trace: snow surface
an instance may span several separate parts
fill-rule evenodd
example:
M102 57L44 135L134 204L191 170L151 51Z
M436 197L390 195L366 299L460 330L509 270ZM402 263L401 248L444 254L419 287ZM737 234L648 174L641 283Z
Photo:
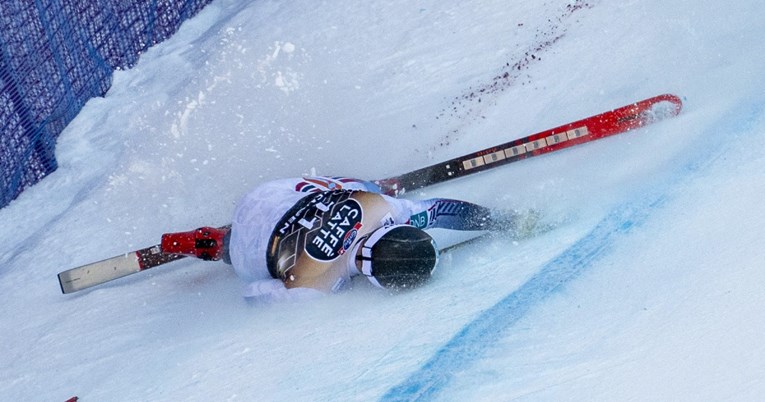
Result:
M115 74L113 87L105 97L92 100L61 136L56 150L60 169L0 211L0 334L0 389L4 400L62 401L77 394L81 401L347 400L759 400L765 392L765 250L765 112L765 5L760 1L453 1L258 1L216 0L168 41L145 52L136 68ZM306 304L252 306L240 297L240 282L226 264L186 260L71 295L60 294L57 272L158 242L161 233L227 223L235 202L245 191L264 180L311 173L380 179L666 92L682 95L686 108L678 117L644 129L410 194L414 197L452 196L500 208L536 208L565 222L551 232L520 242L497 236L446 254L430 286L392 297L364 287Z

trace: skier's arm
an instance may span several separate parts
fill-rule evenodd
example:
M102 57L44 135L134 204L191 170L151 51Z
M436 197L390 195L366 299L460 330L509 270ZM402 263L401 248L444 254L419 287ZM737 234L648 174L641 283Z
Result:
M303 301L317 298L325 294L320 291L310 288L287 288L282 280L278 279L264 279L248 283L243 290L243 295L246 300L259 304L267 304L277 302L290 302Z
M409 216L408 224L425 229L432 228L440 228L467 231L490 230L511 230L515 228L518 214L491 209L477 204L459 200L440 198L434 198L420 201L396 199L397 203L401 209L400 214Z

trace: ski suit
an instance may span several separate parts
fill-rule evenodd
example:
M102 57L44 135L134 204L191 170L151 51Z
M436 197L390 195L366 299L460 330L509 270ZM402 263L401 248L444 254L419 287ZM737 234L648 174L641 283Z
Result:
M243 197L235 209L228 247L231 262L237 274L246 283L244 297L265 301L305 299L317 295L341 291L348 286L351 277L360 273L348 251L356 240L385 225L396 224L408 224L422 229L441 228L460 230L490 230L494 221L490 209L472 203L448 199L409 200L390 197L380 193L379 187L368 181L338 177L305 177L267 182L257 187Z

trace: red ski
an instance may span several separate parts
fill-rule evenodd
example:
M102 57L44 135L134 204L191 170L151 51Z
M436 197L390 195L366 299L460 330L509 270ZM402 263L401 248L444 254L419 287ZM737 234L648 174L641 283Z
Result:
M678 114L682 108L682 101L677 95L664 94L583 119L482 150L394 177L376 181L387 195L396 196L408 191L451 180L528 158L553 152L576 145L596 140L635 129Z
M682 108L682 100L675 95L664 94L522 138L400 175L375 181L387 195L397 196L412 190L444 182L528 158L553 152L576 145L623 133L679 114ZM162 243L59 273L58 278L63 293L70 293L81 290L183 258L180 252L196 253L202 259L216 259L204 250L213 250L222 239L215 236L215 228L201 228L185 233L183 237L164 235ZM180 243L166 244L165 239L186 239Z

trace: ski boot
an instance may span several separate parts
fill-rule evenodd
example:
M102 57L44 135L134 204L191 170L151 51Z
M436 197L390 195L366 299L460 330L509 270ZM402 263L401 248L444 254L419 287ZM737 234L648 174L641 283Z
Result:
M195 230L184 232L162 234L161 247L163 253L170 254L177 254L196 257L208 261L216 261L222 259L228 263L228 235L230 232L230 227L217 228L209 227L202 227Z

